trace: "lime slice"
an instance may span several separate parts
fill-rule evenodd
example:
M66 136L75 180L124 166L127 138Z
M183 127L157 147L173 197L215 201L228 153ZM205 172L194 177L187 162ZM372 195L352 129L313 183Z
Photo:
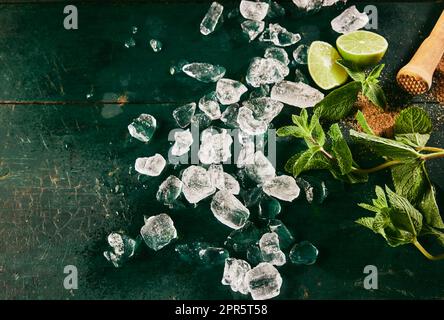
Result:
M388 43L385 38L375 33L367 31L356 31L340 36L337 40L336 44L339 51L343 58L359 66L368 66L377 64L383 57L388 47Z
M327 90L339 86L347 81L348 75L344 69L335 62L340 58L340 56L336 49L328 43L320 41L314 41L310 46L308 53L308 67L310 75L316 84L322 89Z

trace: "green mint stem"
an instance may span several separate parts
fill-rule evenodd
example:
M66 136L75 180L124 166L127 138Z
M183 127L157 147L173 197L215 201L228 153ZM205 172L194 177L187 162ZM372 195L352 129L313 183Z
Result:
M428 259L434 261L440 260L444 259L444 254L442 254L435 256L431 255L417 240L416 238L413 242L413 243L418 250Z
M353 171L357 173L366 174L373 173L402 163L402 161L396 160L391 160L393 161L389 161L375 167L366 169L358 168L353 168Z
M444 149L440 148L424 146L425 147L417 147L416 149L417 151L421 151L438 152L444 152Z
M444 158L444 151L440 151L442 152L437 152L425 155L424 155L420 158L423 160L427 160L440 158Z

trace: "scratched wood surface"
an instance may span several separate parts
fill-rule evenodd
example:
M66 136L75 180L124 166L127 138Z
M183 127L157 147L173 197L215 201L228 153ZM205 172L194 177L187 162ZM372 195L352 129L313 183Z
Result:
M167 132L174 127L171 111L183 102L194 101L213 87L181 76L172 77L168 72L171 64L180 59L217 63L227 67L227 76L240 79L245 72L250 58L263 53L264 46L257 43L250 44L240 35L238 21L226 21L223 27L210 37L204 38L198 33L198 25L208 6L207 2L162 1L102 4L88 1L78 3L79 15L79 31L66 31L62 26L64 4L56 2L34 4L26 1L15 3L0 3L0 175L7 174L0 182L0 298L9 299L219 299L242 299L220 284L221 268L195 268L178 261L171 245L157 254L144 250L122 269L116 270L103 259L102 252L106 247L106 236L110 231L123 230L136 236L144 216L167 211L154 200L154 193L162 179L140 180L131 168L137 157L168 150ZM354 204L371 199L373 186L390 182L386 173L372 176L368 185L344 186L328 180L332 194L323 205L308 205L302 198L290 205L284 204L280 218L290 227L298 241L308 239L319 247L321 254L317 264L310 267L285 266L280 270L285 281L280 299L309 298L317 299L332 298L444 298L442 262L429 263L411 247L391 249L379 238L355 225L352 221L366 213ZM387 67L383 83L394 105L399 106L414 101L424 107L433 117L435 129L430 145L444 146L444 114L442 106L424 97L412 99L398 91L391 79L430 30L444 4L440 2L376 2L380 17L378 31L389 40L390 48L385 59ZM206 203L195 210L190 208L171 212L182 241L203 240L221 244L230 231L212 218ZM301 31L305 44L316 39L334 42L335 37L328 22L341 11L331 8L305 18L292 11L280 22L290 30ZM160 126L153 143L145 145L129 139L126 125L141 112L150 113L158 119ZM380 273L379 290L369 291L362 289L363 267L369 263L378 266ZM79 290L67 291L62 287L65 265L76 265L79 271ZM438 159L429 166L443 206L444 162ZM295 147L286 140L278 143L278 170ZM146 44L151 37L163 40L165 50L155 55ZM130 36L133 25L139 26L135 48L127 49L122 45ZM275 125L285 124L294 110L287 106ZM115 102L122 96L129 102L121 107ZM425 243L437 251L432 242ZM235 6L231 0L225 7ZM359 3L360 10L367 3Z

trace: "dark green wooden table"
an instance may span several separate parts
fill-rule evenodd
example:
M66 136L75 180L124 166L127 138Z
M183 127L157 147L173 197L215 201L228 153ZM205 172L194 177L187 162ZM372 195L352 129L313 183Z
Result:
M8 177L0 181L0 299L240 299L220 283L222 267L202 268L188 265L178 260L171 245L156 254L145 249L122 269L114 269L102 256L108 232L122 229L135 237L143 222L143 215L169 212L179 230L180 241L207 240L221 245L230 231L214 219L206 202L195 209L169 211L154 200L154 195L163 177L141 182L130 168L136 158L158 152L165 154L169 148L165 134L175 126L170 112L179 104L196 100L214 87L181 76L173 77L169 74L169 65L181 59L217 63L227 67L227 78L242 79L251 57L263 54L264 45L257 42L250 44L241 36L238 21L227 21L220 30L208 37L200 36L199 24L208 7L209 2L155 1L116 3L78 2L79 30L69 32L62 27L64 3L0 3L0 159L2 172L10 171ZM367 213L354 204L371 199L375 184L391 183L386 173L371 176L368 184L350 187L335 184L326 203L309 205L302 197L290 205L285 203L280 217L294 233L296 240L311 240L320 250L319 261L313 266L299 267L288 264L280 269L284 282L279 299L327 299L444 298L444 262L428 262L410 245L392 250L378 237L354 224L353 220ZM389 40L390 47L385 59L387 66L383 82L392 105L399 106L415 101L433 116L435 130L430 145L444 146L444 109L435 102L420 97L413 100L399 91L393 83L394 74L408 59L431 28L444 6L442 1L374 2L379 12L379 32ZM279 22L290 30L302 33L304 44L318 39L333 43L337 36L330 28L329 21L341 11L333 7L312 15L303 17L292 10ZM143 111L158 118L159 128L153 142L146 145L130 139L126 126ZM379 270L379 290L367 291L362 286L364 265L376 265ZM79 289L68 291L63 288L64 265L76 265L79 271ZM432 179L438 188L440 205L443 209L444 160L431 163ZM284 141L278 144L278 171L297 144ZM126 49L122 43L131 36L131 26L138 26L136 48ZM164 50L155 55L148 47L149 38L159 38L164 44ZM288 122L288 115L298 110L287 106L276 122L277 126ZM116 108L120 113L111 118L103 118L103 108ZM122 107L117 106L118 96L126 96L129 102ZM440 250L431 242L425 242L432 250ZM236 4L232 2L224 2L228 9ZM360 10L369 2L357 4ZM85 96L92 92L93 96L88 101Z

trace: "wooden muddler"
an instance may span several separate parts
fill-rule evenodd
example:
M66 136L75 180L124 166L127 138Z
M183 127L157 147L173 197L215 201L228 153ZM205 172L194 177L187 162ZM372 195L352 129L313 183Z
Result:
M427 92L431 87L433 74L444 53L444 9L438 21L429 36L423 42L409 63L398 72L397 79L398 84L405 90L411 94L415 95Z

